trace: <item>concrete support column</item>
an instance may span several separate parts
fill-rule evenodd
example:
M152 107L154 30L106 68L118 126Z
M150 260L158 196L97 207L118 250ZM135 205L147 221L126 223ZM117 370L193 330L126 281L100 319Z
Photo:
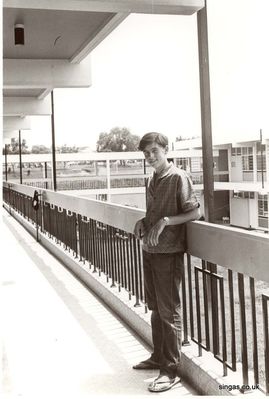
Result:
M5 178L6 182L8 180L7 165L7 145L6 143L4 148L5 148L4 152L5 150Z
M269 140L267 140L265 149L266 153L266 166L265 164L266 172L266 180L269 185Z
M265 172L264 168L265 164L264 166L263 155L263 140L262 129L260 129L260 137L261 153L261 167L262 171L261 169L262 185L262 191L264 188L264 172Z
M20 184L22 184L22 160L21 145L21 130L19 130L19 161L20 177Z
M198 40L199 58L200 90L201 114L202 138L203 170L204 198L205 221L213 223L215 219L214 212L214 196L213 155L212 136L211 113L210 83L209 68L208 34L207 19L207 4L205 0L205 7L197 13ZM217 280L209 276L207 278L207 290L210 338L210 349L215 355L219 350L219 338L218 333L219 329L218 300L218 293ZM206 262L206 268L212 273L217 273L217 266L209 262Z
M111 202L111 183L110 166L110 161L108 158L106 161L106 168L107 184L107 188L108 192L107 197L108 202Z
M200 84L201 117L202 135L203 172L204 192L205 200L205 220L208 222L214 222L214 189L213 166L212 132L211 119L211 108L210 89L209 66L208 41L207 20L207 14L206 1L205 3L205 7L197 13L198 38L199 60Z
M56 155L55 136L55 130L54 111L54 94L52 89L51 94L51 118L52 138L52 182L53 190L56 191L57 191L57 187L56 168Z
M256 183L257 183L258 170L257 169L257 147L256 142L253 147L253 182Z

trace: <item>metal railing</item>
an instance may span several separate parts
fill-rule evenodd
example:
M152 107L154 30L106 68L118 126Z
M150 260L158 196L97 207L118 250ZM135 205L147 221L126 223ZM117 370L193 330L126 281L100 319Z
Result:
M269 322L268 318L269 298L269 274L268 270L269 248L269 236L224 226L214 225L204 222L192 222L187 225L188 249L186 257L182 287L183 345L188 345L190 339L196 343L198 356L202 356L205 351L210 351L222 363L224 376L232 372L241 370L242 378L241 390L246 391L255 387L268 394L269 390ZM15 210L31 222L39 226L42 232L53 239L67 251L73 251L73 255L80 261L88 264L93 273L106 276L107 283L121 291L125 289L136 307L142 305L147 309L143 285L143 268L140 241L136 239L132 233L135 222L144 215L144 211L68 195L40 189L41 197L39 211L31 210L31 200L34 189L23 185L9 185L4 183L4 200L11 210ZM212 272L211 264L217 265L217 272Z
M72 190L90 190L94 189L99 190L108 188L107 181L106 177L95 177L97 178L79 179L57 179L57 188L59 191ZM118 188L141 187L145 186L145 177L124 177L120 176L116 177L111 175L110 184L110 188ZM53 189L51 180L45 179L47 180L41 180L25 181L24 184L35 187L47 189Z

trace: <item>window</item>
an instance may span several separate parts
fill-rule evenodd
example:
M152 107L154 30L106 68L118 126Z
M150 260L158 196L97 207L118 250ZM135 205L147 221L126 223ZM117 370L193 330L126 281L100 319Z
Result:
M242 150L242 167L243 171L253 171L253 151L252 147L243 147Z
M263 171L261 170L265 171L266 169L266 156L264 153L262 157L259 153L257 156L257 170L259 171Z
M233 191L233 198L241 198L250 199L254 199L254 192L237 191Z
M232 155L233 156L240 156L242 152L242 151L241 147L235 147L237 148L232 148L232 153L231 151Z
M242 158L242 167L243 171L253 171L253 155L243 155Z
M193 157L195 158L191 158L191 171L194 172L202 171L203 170L202 165L202 158L200 157Z
M179 158L177 159L176 160L176 166L181 168L185 170L188 170L188 158Z
M268 217L268 195L260 195L259 193L258 198L258 214L259 216Z

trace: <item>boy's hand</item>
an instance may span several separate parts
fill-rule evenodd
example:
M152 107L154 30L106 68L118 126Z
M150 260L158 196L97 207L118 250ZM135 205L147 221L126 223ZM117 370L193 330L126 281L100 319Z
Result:
M144 236L145 232L145 228L144 226L143 219L139 219L135 225L134 230L134 234L136 238L140 239Z
M152 245L150 246L155 246L157 245L159 241L159 237L166 225L166 224L162 217L151 229L147 237L147 244Z

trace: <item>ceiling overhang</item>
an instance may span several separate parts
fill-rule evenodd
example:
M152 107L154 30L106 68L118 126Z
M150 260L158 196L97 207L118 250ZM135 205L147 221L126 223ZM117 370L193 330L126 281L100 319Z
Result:
M25 115L32 115L39 116L37 115L47 116L51 115L51 104L50 99L51 98L47 97L42 100L37 99L32 97L23 97L19 96L19 97L14 96L12 97L4 96L3 103L3 113L5 116L14 117L18 116L21 117Z
M203 0L56 0L52 1L44 0L3 0L4 7L19 8L57 10L63 10L76 11L78 10L86 12L113 13L133 13L156 14L167 14L190 15L198 11L204 7L205 1Z
M46 107L42 102L54 88L91 87L91 73L90 58L85 59L95 47L99 44L131 13L191 15L204 7L204 0L80 0L3 0L3 76L4 116L47 114ZM15 24L24 24L25 41L24 45L14 45L14 28Z
M41 98L43 91L47 88L68 88L89 87L91 84L91 75L90 60L88 59L79 64L72 64L66 60L55 60L23 59L3 59L3 75L4 77L3 88L8 96L10 89L11 93L15 90L26 90L26 97L30 90L37 90L35 93L37 98Z

